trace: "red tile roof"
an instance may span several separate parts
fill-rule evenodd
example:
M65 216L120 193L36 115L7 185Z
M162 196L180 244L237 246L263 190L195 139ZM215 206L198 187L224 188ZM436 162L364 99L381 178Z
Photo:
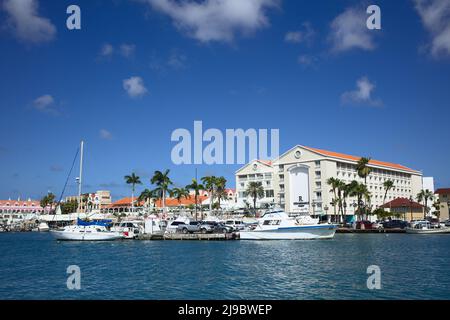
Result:
M450 188L440 188L436 190L435 193L436 194L450 194Z
M183 206L194 205L195 203L195 199L194 195L191 195L187 198L181 198L179 202L176 198L166 198L165 202L167 207L172 207ZM208 198L208 197L200 195L197 199L197 204L199 204L203 201ZM156 207L162 207L162 201L163 200L159 199L155 202Z
M271 166L272 166L272 161L270 160L262 160L258 159L257 161L258 161L266 165Z
M414 201L410 201L409 199L405 198L397 198L393 200L382 205L381 208L399 208L404 207L411 208L421 208L425 207L423 205L419 203Z
M322 155L342 159L354 161L358 161L361 157L344 154L325 150L308 147L304 146L304 148ZM413 172L417 172L417 171L404 166L403 165L387 162L376 160L370 159L369 164L397 169Z
M122 207L131 206L131 197L125 197L114 202L109 206L111 207ZM135 203L135 205L140 206L138 205L143 205L144 203L143 201L139 202L138 199L138 197L134 197L133 199Z

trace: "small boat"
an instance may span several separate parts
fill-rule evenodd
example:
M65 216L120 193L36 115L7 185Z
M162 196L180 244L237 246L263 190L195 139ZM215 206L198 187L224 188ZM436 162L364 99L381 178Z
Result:
M110 228L110 231L119 232L126 239L132 239L137 238L140 233L143 233L142 221L130 220L131 221L126 220L128 221L124 221L116 223Z
M440 225L433 225L428 221L424 220L422 221L417 221L412 225L409 227L405 228L406 233L415 234L444 234L449 233L450 235L450 227L448 227Z
M38 225L37 230L40 232L48 232L50 229L47 223L46 222L42 222Z
M308 215L297 217L291 217L282 210L274 210L266 212L260 219L259 217L257 224L253 226L240 231L240 239L247 240L298 240L321 239L328 239L333 238L337 228L337 225L331 224L319 224L317 219L313 219Z
M50 233L58 240L86 241L104 241L121 239L122 235L118 232L113 232L109 231L105 226L99 225L70 225L60 230L51 230Z

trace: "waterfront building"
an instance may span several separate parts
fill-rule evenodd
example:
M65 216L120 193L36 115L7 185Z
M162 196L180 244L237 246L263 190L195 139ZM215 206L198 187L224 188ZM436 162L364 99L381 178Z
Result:
M407 199L408 198L397 198L384 204L380 206L382 208L390 212L395 216L399 218L407 221L416 220L420 220L424 219L424 206L421 204L415 201L411 198Z
M80 208L80 212L84 212L88 209L89 210L100 210L106 208L112 204L111 195L110 191L106 190L99 190L94 193L83 194L84 197L87 197L86 201L82 202L82 206ZM79 201L78 195L76 196L67 196L65 199L66 202L73 201Z
M50 210L50 206L43 208L40 205L40 201L38 200L26 199L28 200L22 200L21 201L19 197L17 200L10 200L12 199L4 200L0 200L0 221L8 224L12 222L20 221L24 220L37 218L41 214L48 213Z
M297 145L272 161L254 160L236 171L236 189L238 196L238 205L244 207L248 204L252 205L252 199L246 195L245 191L249 182L254 181L261 182L264 188L265 196L257 201L257 206L262 206L267 203L273 203L278 205L288 212L294 213L307 212L314 215L332 215L334 210L332 204L333 194L327 180L332 177L337 178L349 184L353 179L363 184L364 180L357 175L356 165L360 157L319 149ZM371 160L368 165L372 170L367 179L367 187L371 194L371 205L373 210L383 205L385 190L383 185L385 181L390 180L394 181L394 187L387 193L386 202L399 198L406 198L415 197L422 188L422 173L402 165L378 160ZM349 197L345 203L347 215L351 218L355 213L357 206L355 198Z
M439 204L439 217L441 221L449 220L450 216L450 188L440 188L435 191L435 195L437 195L437 199L436 199Z

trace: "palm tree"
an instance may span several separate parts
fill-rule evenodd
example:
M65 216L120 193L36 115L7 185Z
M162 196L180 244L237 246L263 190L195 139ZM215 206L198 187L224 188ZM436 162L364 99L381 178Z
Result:
M338 216L342 217L343 220L344 212L344 200L345 202L344 195L346 186L345 182L339 179L336 180L338 180L336 185L337 189L338 203L339 209Z
M367 176L369 176L372 170L368 165L371 159L370 157L361 157L358 161L356 166L356 170L358 174L358 176L364 179L364 183L367 187Z
M134 212L134 198L135 186L138 184L142 184L142 183L139 176L135 175L134 171L131 175L128 175L124 176L124 178L127 184L131 184L132 188L131 207L131 211Z
M340 181L339 179L332 177L331 177L327 180L327 184L331 186L331 190L329 191L333 192L334 197L331 202L333 206L334 210L334 215L336 221L336 216L337 212L336 210L336 206L338 203L337 189Z
M209 195L210 195L209 208L210 216L212 213L212 207L214 200L214 195L216 187L216 182L217 178L214 176L204 176L206 177L202 177L201 180L202 181L206 191L208 191Z
M177 199L179 205L179 209L181 209L181 199L183 198L187 199L190 197L189 190L188 190L185 188L173 188L171 191L170 196L176 199Z
M352 183L345 184L344 182L344 185L341 187L342 191L343 210L342 212L343 212L342 222L346 223L345 222L345 218L347 214L347 199L350 195L351 191L353 187Z
M216 179L216 195L218 202L218 208L220 211L221 207L221 200L227 200L228 198L228 194L226 190L226 184L227 180L222 176Z
M362 211L362 207L361 206L363 203L362 198L366 199L370 197L370 193L367 188L366 184L359 183L356 181L352 181L351 186L352 184L349 196L355 196L357 199L357 209L358 215L361 215Z
M150 209L151 199L154 198L154 193L150 190L146 188L146 189L142 191L138 198L139 203L140 202L145 201L143 202L148 202L148 210L150 214Z
M392 189L394 186L394 182L391 180L387 180L385 181L384 181L383 185L385 189L385 192L383 200L383 204L384 204L386 200L387 194L391 188Z
M168 175L170 171L169 169L168 169L163 172L159 171L155 171L153 176L151 179L151 183L156 185L157 186L154 190L154 192L160 196L162 200L162 211L164 215L166 211L166 207L165 202L167 192L170 192L169 186L173 184Z
M424 215L424 219L426 219L426 214L428 211L428 205L427 207L428 200L431 200L431 202L434 198L433 192L429 191L431 190L425 189L427 190L422 190L418 193L416 197L418 202L422 202L424 205L423 211Z
M50 213L53 209L53 207L54 201L56 197L53 193L49 192L51 193L48 193L47 197L48 201L48 204L50 204Z
M45 212L45 208L48 206L49 202L48 195L44 196L40 201L40 205L43 209Z
M260 198L264 197L264 189L261 182L250 182L247 187L246 191L245 191L247 195L249 195L253 200L255 215L256 213L256 202L258 198Z
M198 197L200 193L201 190L204 190L204 186L203 185L198 183L197 180L198 179L192 179L192 180L191 184L187 185L185 188L188 190L193 190L194 192L195 210L195 218L197 221L197 209Z

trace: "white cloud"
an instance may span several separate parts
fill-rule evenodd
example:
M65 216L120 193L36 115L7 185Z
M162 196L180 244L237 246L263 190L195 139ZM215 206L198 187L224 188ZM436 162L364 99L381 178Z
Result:
M130 97L135 98L140 97L146 94L148 91L144 85L143 79L142 78L137 76L133 76L128 79L123 80L123 87L127 92Z
M55 107L55 100L52 95L46 94L37 98L33 101L33 105L35 109L39 111L44 113L57 114L59 113L57 109Z
M51 23L49 19L38 16L38 10L39 4L37 0L5 0L3 3L2 9L8 13L8 17L6 21L7 25L21 41L32 43L38 43L51 41L56 36L56 27Z
M382 101L378 99L374 99L372 96L372 92L373 92L376 86L365 76L357 80L356 85L356 89L352 91L348 91L343 93L341 97L341 101L345 104L365 104L373 106L378 106L382 105Z
M366 24L367 14L363 8L357 7L359 8L348 8L341 14L332 21L330 33L328 39L331 43L333 52L341 52L353 49L372 50L376 47L373 39L374 31L367 28Z
M429 46L431 54L435 57L438 57L442 55L450 55L450 1L446 0L415 0L415 7L420 17L425 28L430 32L431 38L431 42Z
M284 39L286 42L293 43L310 42L315 33L315 32L312 28L309 22L306 22L301 25L303 26L302 30L293 31L287 32Z
M112 45L108 43L104 43L106 44L103 44L100 51L100 55L105 57L110 56L113 54L114 49Z
M175 69L181 69L185 67L187 58L185 55L176 50L172 50L172 51L167 62L168 66L169 66Z
M216 41L231 42L234 38L236 33L241 33L247 35L269 25L269 21L266 13L267 9L274 7L278 7L279 0L223 0L187 1L159 0L140 0L149 4L153 9L163 13L171 17L175 26L180 30L192 37L202 42Z
M120 47L120 53L125 57L129 57L133 55L135 51L136 46L133 44L121 44Z
M298 63L304 66L310 66L316 63L318 59L314 56L305 54L303 54L299 56L297 60Z
M100 138L106 140L110 140L112 139L112 135L111 132L105 129L101 129L99 132Z

